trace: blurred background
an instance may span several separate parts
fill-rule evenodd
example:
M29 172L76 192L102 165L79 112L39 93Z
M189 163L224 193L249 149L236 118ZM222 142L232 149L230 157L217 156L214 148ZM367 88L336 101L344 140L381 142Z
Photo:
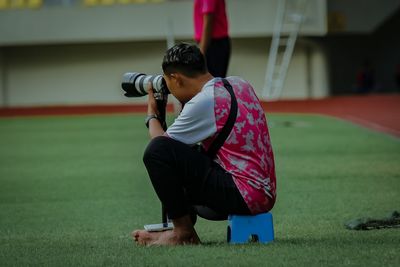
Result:
M193 41L192 0L0 0L0 107L30 107L40 106L144 103L145 98L125 99L119 87L123 73L130 71L157 74L161 73L160 66L165 49L176 41ZM232 55L227 75L239 75L252 83L260 97L269 101L266 91L267 77L271 70L267 68L274 34L288 35L293 34L295 42L293 53L289 53L290 63L283 78L284 82L279 94L279 99L313 99L339 95L369 93L391 93L400 91L397 83L400 67L400 2L396 0L307 0L300 10L289 11L298 1L290 0L283 9L279 0L226 0L232 43ZM285 21L279 21L277 16L284 11L298 24L291 28ZM359 89L365 71L371 76L368 89Z
M282 266L400 266L400 228L365 231L349 231L344 224L362 218L383 218L400 210L400 93L400 0L226 0L232 46L228 75L239 75L253 84L267 114L278 179L278 200L273 210L276 243L264 246L251 245L234 248L226 243L227 222L210 222L201 219L195 224L205 246L161 249L134 246L129 233L148 223L157 223L161 218L159 200L153 190L142 160L149 138L143 122L147 97L125 98L120 85L125 71L160 75L162 58L166 48L179 41L193 42L193 0L0 0L0 266L205 266Z

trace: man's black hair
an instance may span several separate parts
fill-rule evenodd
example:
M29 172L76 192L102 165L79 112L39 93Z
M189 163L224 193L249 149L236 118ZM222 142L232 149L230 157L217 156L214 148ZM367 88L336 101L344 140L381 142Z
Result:
M167 50L162 63L162 69L165 74L170 74L175 72L179 72L189 77L195 77L201 74L206 74L207 70L205 59L199 48L195 44L181 43L174 46Z

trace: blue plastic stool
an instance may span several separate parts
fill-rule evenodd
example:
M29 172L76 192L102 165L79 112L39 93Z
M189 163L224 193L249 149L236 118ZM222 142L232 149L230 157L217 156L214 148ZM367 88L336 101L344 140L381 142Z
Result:
M268 243L273 241L274 239L273 219L271 213L263 213L253 216L229 215L228 220L229 223L227 233L227 239L228 243L235 244L239 244L246 243L250 241L264 243Z

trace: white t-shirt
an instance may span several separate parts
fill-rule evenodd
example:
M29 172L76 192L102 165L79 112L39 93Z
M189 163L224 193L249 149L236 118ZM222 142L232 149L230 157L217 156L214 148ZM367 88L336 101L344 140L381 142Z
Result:
M214 78L206 83L202 89L198 94L185 104L183 109L175 121L167 130L167 135L172 138L189 145L193 145L202 141L215 134L217 130L214 109Z

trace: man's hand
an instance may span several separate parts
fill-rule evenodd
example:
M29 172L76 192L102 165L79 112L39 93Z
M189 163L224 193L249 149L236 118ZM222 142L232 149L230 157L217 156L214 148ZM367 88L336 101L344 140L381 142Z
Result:
M147 114L150 115L155 115L159 116L160 115L157 107L157 103L155 97L154 99L154 94L152 85L150 84L148 91L148 109ZM149 122L149 134L151 138L152 138L163 135L165 131L163 129L161 123L158 119L151 119Z
M155 99L154 96L153 88L151 84L151 82L148 89L148 109L147 114L150 115L159 115L159 112L157 108L157 104Z

